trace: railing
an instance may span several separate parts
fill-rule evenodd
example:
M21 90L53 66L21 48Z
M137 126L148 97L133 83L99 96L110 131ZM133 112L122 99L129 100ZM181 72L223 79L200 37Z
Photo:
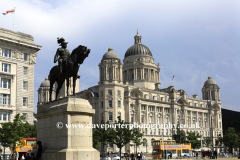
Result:
M0 107L7 108L13 108L13 105L0 104Z

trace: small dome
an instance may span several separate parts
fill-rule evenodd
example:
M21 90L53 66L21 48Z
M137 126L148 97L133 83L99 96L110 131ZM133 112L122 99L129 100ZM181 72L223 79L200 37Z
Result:
M41 87L50 87L50 82L47 77L46 79L45 77L45 81L42 82L40 86Z
M205 81L204 85L216 85L217 84L215 80L214 81L210 75L208 78L209 79Z
M134 38L135 40L135 44L128 48L128 50L126 52L124 57L126 58L126 57L134 55L145 55L152 56L152 54L149 48L141 43L141 38L142 38L139 34L137 30L137 36L136 34Z
M118 54L113 51L113 48L110 47L108 50L108 52L106 52L103 56L102 60L107 59L119 59L119 58Z

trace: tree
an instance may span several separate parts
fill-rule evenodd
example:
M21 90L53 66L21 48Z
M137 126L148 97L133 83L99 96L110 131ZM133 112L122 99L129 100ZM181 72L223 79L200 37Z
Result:
M220 146L223 142L223 138L220 134L216 137L218 138L215 140L215 146Z
M186 143L186 137L183 131L180 131L179 125L177 125L177 134L175 134L173 135L173 139L176 140L176 143Z
M27 122L23 124L24 129L25 127L25 132L23 136L23 138L36 138L37 136L37 126L29 124L28 122Z
M119 115L118 120L119 121L115 121L116 127L116 128L111 131L112 139L110 140L114 143L113 144L117 145L118 149L119 147L120 153L120 160L121 160L121 149L132 140L133 140L133 131L134 130L130 129L129 124L123 121Z
M187 137L187 142L190 143L191 143L192 148L195 149L199 149L201 146L201 144L200 140L197 139L201 137L200 136L199 134L195 135L195 132L187 132L188 136Z
M1 125L2 127L0 129L0 140L2 147L3 145L4 150L3 157L5 157L5 151L6 147L10 147L12 142L12 137L10 133L11 133L11 123L9 122L5 122L7 123L2 123Z
M137 147L142 144L143 144L142 138L143 134L142 132L141 134L141 130L139 128L135 128L133 129L132 138L133 136L132 140L136 147L136 154L137 152Z
M230 147L229 148L230 153L232 153L232 149L238 147L238 142L239 136L235 133L235 129L233 127L229 127L226 133L223 137L223 142L226 147Z
M104 158L104 149L105 145L107 145L110 141L111 137L110 130L109 128L105 129L106 124L107 125L109 125L109 121L105 122L103 119L100 123L101 124L95 124L93 125L97 127L94 127L93 132L93 147L97 149L99 146L99 141L102 145L102 150L103 156ZM100 126L104 126L105 127L102 127Z
M204 136L203 141L205 145L205 146L209 147L209 146L211 142L212 141L210 137L205 137Z

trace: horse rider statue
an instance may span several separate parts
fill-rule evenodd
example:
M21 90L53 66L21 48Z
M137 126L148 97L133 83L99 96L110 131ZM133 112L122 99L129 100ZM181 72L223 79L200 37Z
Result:
M59 70L59 75L62 74L63 70L63 65L64 65L66 61L69 57L71 55L68 49L66 49L67 47L67 43L69 42L65 42L65 39L63 38L57 38L57 42L61 45L59 46L63 46L60 48L58 48L54 58L54 62L55 64L58 60ZM59 59L58 57L59 55Z

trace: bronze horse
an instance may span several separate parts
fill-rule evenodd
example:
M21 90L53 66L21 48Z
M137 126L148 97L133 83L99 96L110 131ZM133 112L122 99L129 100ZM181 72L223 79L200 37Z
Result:
M58 86L56 90L56 100L58 95L58 94L66 78L67 82L67 96L68 94L69 82L69 78L73 77L73 95L75 95L75 91L76 81L78 73L79 68L79 64L82 64L86 57L88 57L89 53L90 53L90 49L87 49L87 47L80 45L78 47L74 49L69 57L65 63L64 67L63 65L63 70L62 74L59 75L59 66L57 65L55 66L51 69L48 77L50 82L49 100L51 103L52 99L52 91L54 83L57 82Z

